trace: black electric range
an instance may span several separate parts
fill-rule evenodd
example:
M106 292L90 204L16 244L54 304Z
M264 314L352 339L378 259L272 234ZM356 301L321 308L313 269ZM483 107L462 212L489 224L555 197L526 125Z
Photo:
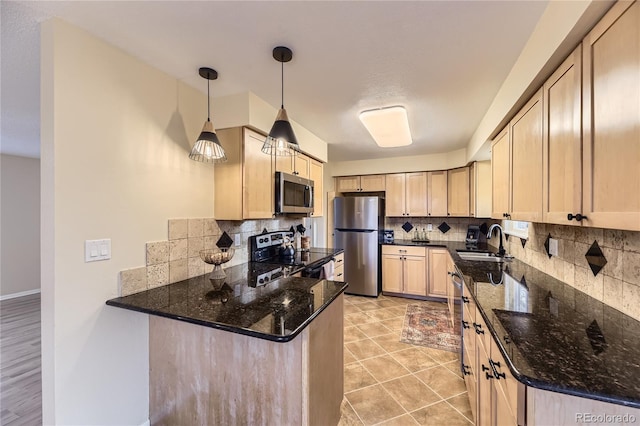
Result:
M293 256L283 256L280 249L287 239L290 241L294 238L294 234L289 231L278 231L274 232L261 234L249 237L249 244L251 256L251 261L266 264L282 265L287 268L289 273L303 272L303 276L308 275L304 272L312 268L320 267L325 263L332 260L333 255L340 250L328 249L311 249L308 251L295 251Z

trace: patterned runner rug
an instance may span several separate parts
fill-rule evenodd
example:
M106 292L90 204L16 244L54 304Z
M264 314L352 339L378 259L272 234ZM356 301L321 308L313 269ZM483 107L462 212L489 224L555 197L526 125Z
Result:
M458 352L460 349L460 329L451 327L448 316L448 308L446 304L435 304L431 303L428 305L421 305L413 304L407 305L407 309L400 341L406 343L425 346L437 349L453 352Z

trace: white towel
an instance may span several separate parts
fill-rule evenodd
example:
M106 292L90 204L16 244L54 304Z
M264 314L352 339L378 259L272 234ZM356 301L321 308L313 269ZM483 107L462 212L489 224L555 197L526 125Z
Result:
M333 280L334 278L334 262L333 260L329 262L328 262L323 265L323 268L320 275L320 279Z

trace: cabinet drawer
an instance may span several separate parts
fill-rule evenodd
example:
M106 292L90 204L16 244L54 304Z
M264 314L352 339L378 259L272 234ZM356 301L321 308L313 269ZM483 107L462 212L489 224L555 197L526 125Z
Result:
M344 252L343 252L339 254L338 254L333 257L335 268L339 267L344 265Z
M408 246L386 245L382 245L382 254L417 256L426 257L426 251L425 247Z
M475 329L476 334L479 339L482 343L487 353L489 353L492 341L493 340L489 331L482 316L476 307L475 321L472 324L472 330Z
M343 264L340 264L340 266L335 266L334 269L334 278L333 276L334 281L344 281L344 268Z
M490 360L494 365L497 372L501 375L499 379L495 381L495 385L504 395L511 411L513 418L517 418L518 397L519 383L516 378L512 376L511 372L501 354L498 347L493 338L491 338L491 353ZM503 373L505 377L501 377Z

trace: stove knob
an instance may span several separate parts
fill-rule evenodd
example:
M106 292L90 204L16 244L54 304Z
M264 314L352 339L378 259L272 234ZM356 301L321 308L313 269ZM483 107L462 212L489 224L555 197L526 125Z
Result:
M264 278L260 278L258 282L260 283L258 284L263 284L265 282Z
M267 282L271 279L269 277L265 277L264 280L266 282Z

